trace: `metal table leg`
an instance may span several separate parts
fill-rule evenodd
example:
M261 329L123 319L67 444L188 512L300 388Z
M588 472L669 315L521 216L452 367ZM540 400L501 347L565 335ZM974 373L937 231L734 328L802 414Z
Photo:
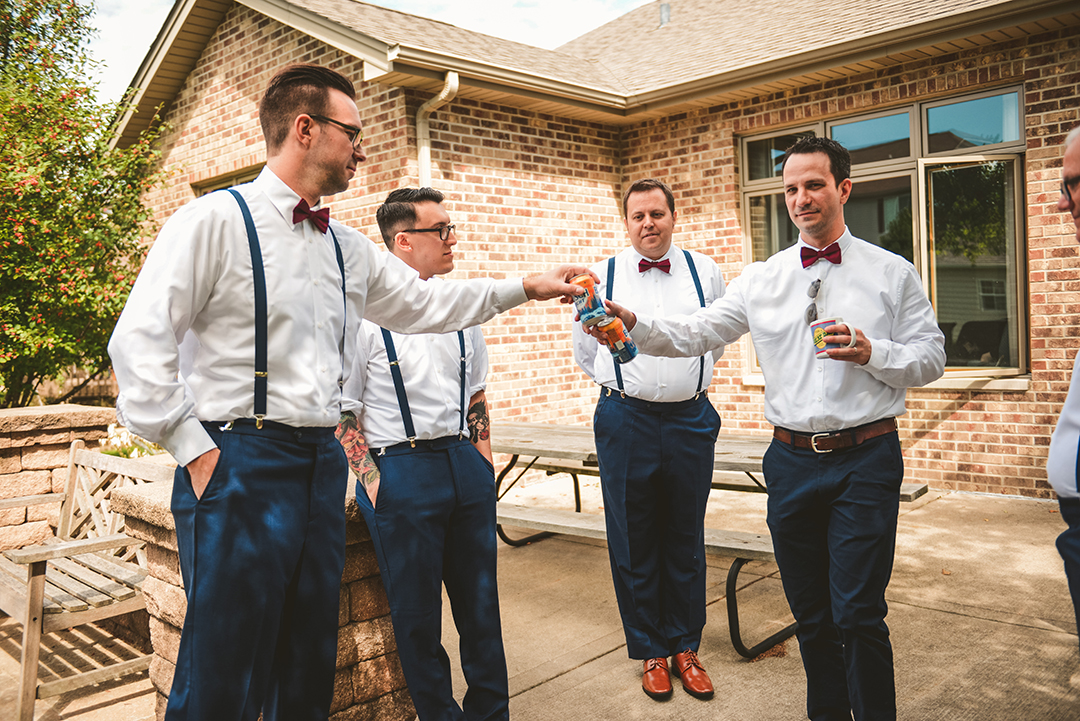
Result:
M782 641L794 635L797 628L797 623L792 623L751 648L746 647L741 638L736 594L737 588L737 580L740 570L750 559L737 558L732 565L728 572L726 587L728 619L730 636L734 648L742 656L749 659L753 659Z
M514 467L519 459L519 455L515 454L497 476L495 480L497 500L501 500L502 498L532 466L539 458L534 458L525 466L517 476L506 488L500 492L502 482ZM506 534L501 525L496 525L496 533L507 544L513 546L523 546L534 541L549 537L554 534L550 532L541 532L518 539L512 539Z

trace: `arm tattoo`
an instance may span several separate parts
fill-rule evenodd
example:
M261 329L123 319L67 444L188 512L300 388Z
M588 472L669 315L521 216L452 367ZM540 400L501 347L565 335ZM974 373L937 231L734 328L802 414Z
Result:
M485 401L481 400L471 406L468 411L467 420L470 436L470 441L474 443L480 440L488 440L490 432L490 419Z
M366 440L361 431L358 419L350 412L342 414L335 434L344 449L350 468L357 477L364 488L379 480L379 471L371 458Z

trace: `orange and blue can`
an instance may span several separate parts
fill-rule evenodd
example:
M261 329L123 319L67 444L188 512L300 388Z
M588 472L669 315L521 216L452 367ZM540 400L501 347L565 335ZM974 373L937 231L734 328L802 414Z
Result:
M608 347L616 363L626 363L634 359L638 352L636 345L628 333L622 321L617 317L611 317L598 323L597 327L606 337Z
M570 283L584 288L586 292L574 297L574 301L579 317L580 322L587 326L596 324L608 317L602 301L598 295L595 282L590 274L582 274L571 279Z

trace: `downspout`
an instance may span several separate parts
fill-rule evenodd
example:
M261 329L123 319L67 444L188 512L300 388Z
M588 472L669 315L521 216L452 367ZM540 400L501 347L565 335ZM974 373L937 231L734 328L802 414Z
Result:
M437 109L453 100L457 94L459 83L459 77L457 71L447 71L443 88L437 96L424 103L417 112L416 119L419 173L419 186L424 187L429 187L431 183L431 158L430 115Z

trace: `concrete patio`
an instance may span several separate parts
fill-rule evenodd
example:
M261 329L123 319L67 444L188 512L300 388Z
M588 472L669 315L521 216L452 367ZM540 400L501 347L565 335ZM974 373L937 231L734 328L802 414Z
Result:
M900 718L913 720L1046 721L1080 719L1080 690L1069 687L1070 676L1080 668L1076 628L1060 559L1052 543L1062 528L1056 502L932 491L926 497L902 506L896 564L888 596L896 665ZM562 721L566 719L730 719L740 721L793 721L804 718L804 675L794 638L752 663L738 656L729 643L723 591L729 559L710 558L708 621L700 655L718 690L713 701L698 701L676 688L672 700L658 704L640 691L640 663L627 660L603 543L559 535L518 549L500 544L500 593L510 677L512 717L521 721ZM144 673L131 678L39 702L34 717L39 720L136 721L155 718L154 693ZM790 621L774 566L756 563L742 570L740 600L744 640L755 641ZM716 490L711 497L707 526L765 533L765 496ZM0 619L0 719L11 718L18 668L19 627L9 619ZM570 481L558 477L515 489L505 501L572 507ZM444 605L445 643L455 665L456 687L463 694L464 682L456 665L456 640L448 605ZM601 512L598 481L583 482L584 511Z

